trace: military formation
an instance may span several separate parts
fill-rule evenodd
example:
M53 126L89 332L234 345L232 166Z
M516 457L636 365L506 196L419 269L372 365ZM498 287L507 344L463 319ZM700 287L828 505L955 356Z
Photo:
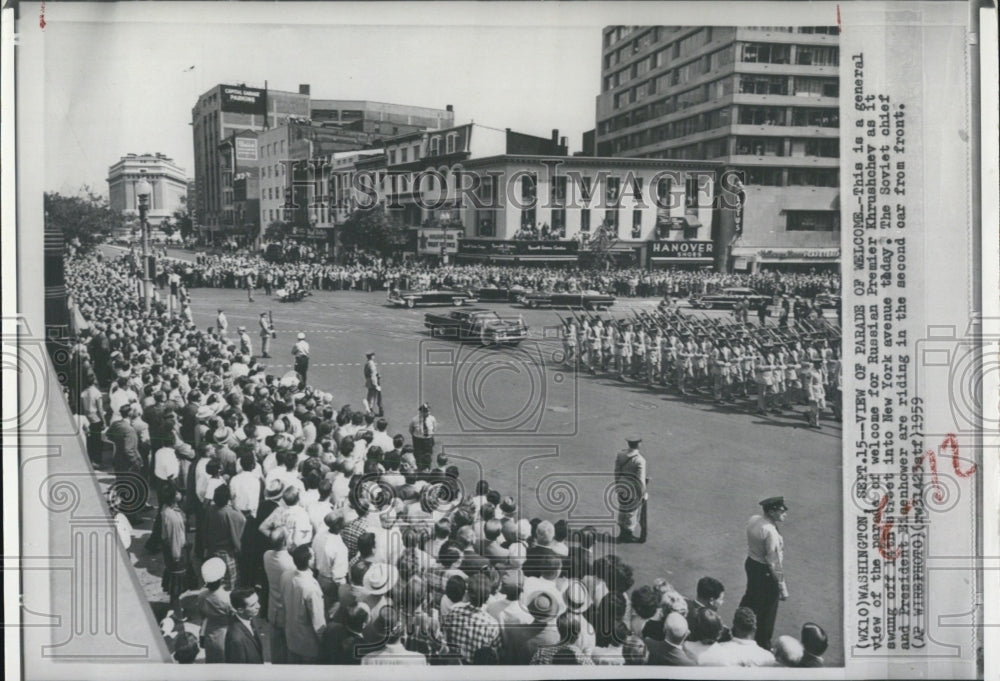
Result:
M808 423L817 428L828 405L835 420L841 420L841 385L840 330L836 323L821 317L796 320L780 325L751 325L744 314L728 320L684 312L667 303L653 312L633 310L629 319L574 312L563 323L564 362L590 374L617 376L620 380L645 383L651 387L670 387L681 395L708 395L718 404L755 403L759 414L781 413L805 404Z

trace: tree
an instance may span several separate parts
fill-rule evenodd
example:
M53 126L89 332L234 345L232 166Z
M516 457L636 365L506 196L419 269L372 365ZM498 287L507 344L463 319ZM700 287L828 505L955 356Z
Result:
M169 239L173 234L177 230L170 217L167 217L162 220L159 227L166 237Z
M278 220L270 223L265 230L264 237L267 241L282 241L291 234L292 224Z
M618 240L612 226L607 220L598 227L588 243L589 262L592 269L604 271L610 269L614 262L613 249Z
M180 196L180 206L172 212L171 221L179 232L182 239L186 240L194 235L194 226L190 208L187 203L187 196Z
M386 215L380 206L374 208L356 210L346 219L340 229L340 238L343 246L363 249L373 251L383 256L393 256L403 249L407 241L407 229L398 219Z
M57 192L45 192L44 197L45 218L48 224L61 231L67 243L77 239L81 248L86 250L110 235L127 227L126 218L122 213L111 209L107 199L96 194L87 186L83 186L77 196L64 196Z

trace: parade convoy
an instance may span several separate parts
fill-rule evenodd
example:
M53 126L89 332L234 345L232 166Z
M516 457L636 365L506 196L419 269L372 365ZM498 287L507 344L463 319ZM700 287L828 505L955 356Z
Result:
M578 308L588 310L606 310L617 301L614 296L593 291L571 292L545 292L538 291L528 293L520 297L521 304L532 309L542 307L559 307Z
M468 308L441 313L426 313L424 325L434 337L454 338L460 341L474 341L486 346L517 345L528 337L528 327L520 316L513 318L501 317L496 311L479 308Z
M386 299L391 305L413 308L417 305L448 305L461 306L467 303L478 302L475 296L470 290L441 288L441 289L419 291L415 290L403 290L391 289Z
M751 288L739 287L729 287L710 293L694 295L689 298L690 305L696 309L731 308L741 301L747 303L749 309L757 309L771 303L771 296L764 295Z

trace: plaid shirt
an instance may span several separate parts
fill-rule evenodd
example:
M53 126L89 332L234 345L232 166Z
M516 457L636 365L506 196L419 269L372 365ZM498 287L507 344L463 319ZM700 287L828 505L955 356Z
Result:
M530 665L551 665L556 653L562 648L566 648L572 651L575 655L579 665L595 665L591 657L585 654L575 645L559 645L550 646L541 646L535 653L531 659Z
M481 648L488 647L498 652L500 647L500 631L498 622L481 608L476 608L468 603L461 603L453 607L441 624L451 651L460 655L463 661L468 664L472 664L474 652Z
M348 549L350 557L353 558L358 552L358 540L362 534L370 531L370 522L367 516L360 516L345 526L341 533L341 537Z

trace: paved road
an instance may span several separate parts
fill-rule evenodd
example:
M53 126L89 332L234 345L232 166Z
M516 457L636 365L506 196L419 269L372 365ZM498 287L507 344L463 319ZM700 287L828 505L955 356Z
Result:
M242 290L196 289L192 291L194 320L202 329L214 323L217 307L225 308L232 332L237 324L246 324L259 350L256 321L261 311L272 310L278 335L271 352L276 373L292 368L290 350L298 330L306 333L313 350L309 382L335 394L336 403L360 406L364 393L362 369L366 350L375 350L380 365L391 432L404 432L420 401L429 401L445 432L438 440L460 468L466 485L482 476L505 494L513 494L528 517L566 518L573 524L590 523L614 532L614 512L607 502L614 456L630 433L642 437L651 477L648 544L622 546L617 550L635 567L638 585L663 576L685 594L693 595L698 577L711 574L728 586L722 617L729 622L744 590L745 520L758 510L757 500L784 493L791 509L785 527L786 571L791 597L780 606L775 635L796 634L804 621L821 623L830 636L829 665L842 664L842 485L839 424L827 421L820 430L809 429L802 416L760 417L747 408L719 407L707 399L686 397L602 377L578 375L560 364L556 311L514 309L502 304L487 305L505 313L522 314L532 330L531 340L516 350L489 350L430 337L423 327L424 309L409 310L386 307L383 293L320 292L299 303L283 304L258 293L252 305ZM652 308L656 302L627 300L614 306L611 313L624 317L629 306Z

